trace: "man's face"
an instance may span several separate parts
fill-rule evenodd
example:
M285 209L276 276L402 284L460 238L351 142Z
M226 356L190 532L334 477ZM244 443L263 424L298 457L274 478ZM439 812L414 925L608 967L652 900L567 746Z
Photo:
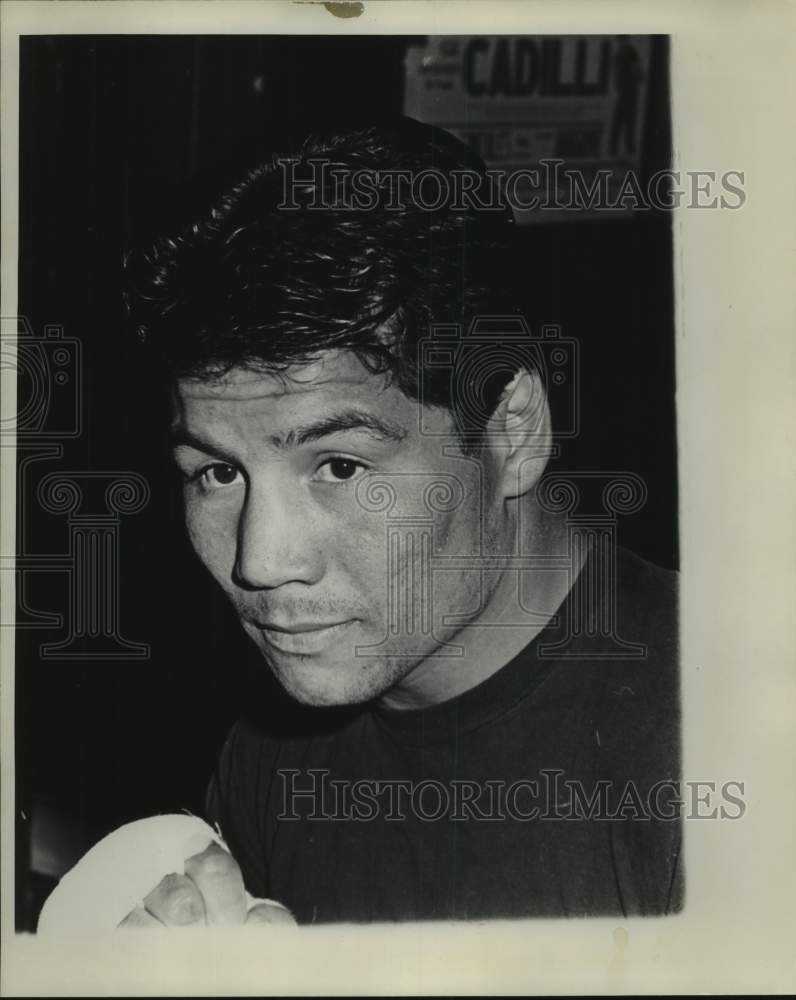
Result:
M370 374L350 352L328 351L315 362L293 368L284 377L234 369L221 380L180 379L175 390L175 458L185 477L184 495L188 530L197 554L232 601L244 627L286 689L299 701L320 706L366 701L394 687L419 664L428 662L467 620L477 616L490 594L479 569L429 572L432 551L437 568L449 557L482 556L485 566L497 544L500 504L487 463L464 457L456 446L450 414L443 410L426 411L421 435L420 406L380 376ZM463 616L458 625L444 623L449 615ZM446 485L427 494L426 488L441 481Z

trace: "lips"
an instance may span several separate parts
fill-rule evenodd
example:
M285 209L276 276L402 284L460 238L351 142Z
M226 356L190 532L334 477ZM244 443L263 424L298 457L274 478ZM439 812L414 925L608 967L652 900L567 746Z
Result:
M313 622L298 623L287 626L259 623L256 627L270 647L284 653L302 655L309 655L322 652L348 631L355 621L353 619L340 622L323 623Z
M310 632L321 631L329 628L333 628L346 623L345 620L322 623L314 622L297 623L290 625L280 625L273 623L258 623L258 627L263 630L291 634L301 634Z

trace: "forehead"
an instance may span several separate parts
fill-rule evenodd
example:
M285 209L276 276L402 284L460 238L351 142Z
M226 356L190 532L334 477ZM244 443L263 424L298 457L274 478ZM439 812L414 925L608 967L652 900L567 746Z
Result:
M304 406L317 407L322 399L350 398L352 394L375 401L387 400L388 405L396 405L396 397L405 398L402 393L390 386L387 377L369 372L351 352L327 351L312 361L292 366L281 372L269 373L234 367L222 376L179 378L175 386L175 401L178 410L267 407L271 409L284 409Z

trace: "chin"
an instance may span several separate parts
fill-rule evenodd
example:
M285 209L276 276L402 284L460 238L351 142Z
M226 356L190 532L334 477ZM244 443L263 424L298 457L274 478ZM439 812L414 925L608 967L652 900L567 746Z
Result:
M298 662L286 662L268 656L267 660L276 678L289 695L301 704L313 707L339 707L367 703L387 691L411 668L411 664L402 669L403 665L389 660L375 659L363 660L362 665L355 669L348 663L340 665L317 661L312 658L297 658Z

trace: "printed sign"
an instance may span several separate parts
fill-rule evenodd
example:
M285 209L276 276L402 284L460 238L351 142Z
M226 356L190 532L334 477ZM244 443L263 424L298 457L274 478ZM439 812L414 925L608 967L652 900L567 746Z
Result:
M560 217L564 208L579 208L577 219L597 206L622 211L628 207L620 198L629 173L637 175L641 154L650 52L650 36L433 36L424 45L409 47L406 59L405 114L451 131L472 146L490 167L513 176L511 204L520 223Z

